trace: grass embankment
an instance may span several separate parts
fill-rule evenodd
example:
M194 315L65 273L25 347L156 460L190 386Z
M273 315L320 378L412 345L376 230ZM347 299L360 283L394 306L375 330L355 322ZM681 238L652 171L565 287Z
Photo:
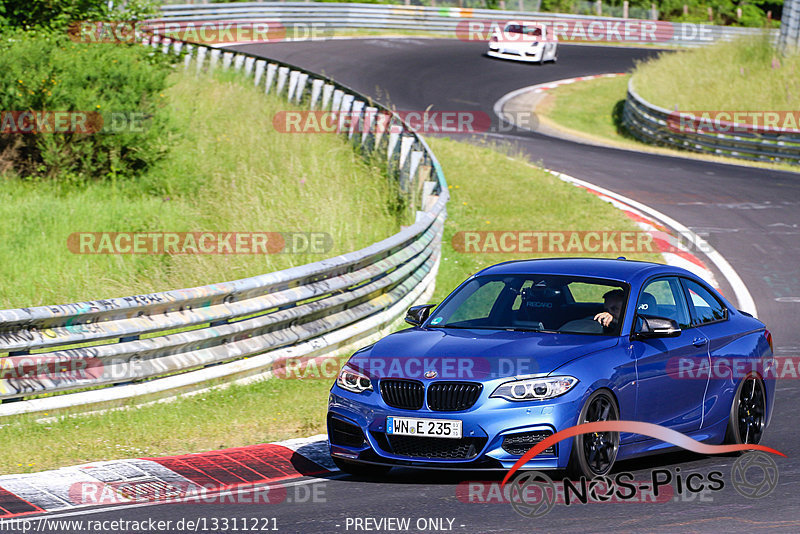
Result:
M290 134L274 132L271 120L276 112L290 108L283 100L267 97L232 73L198 77L172 74L171 87L164 92L165 105L170 107L174 142L167 157L140 178L78 184L20 180L9 175L0 177L0 256L7 259L0 264L0 308L65 303L154 292L226 281L270 272L358 249L394 234L409 219L392 208L397 205L396 187L382 177L381 171L364 162L342 138L328 135ZM71 232L107 232L327 232L333 237L333 248L324 254L220 255L100 255L72 254L66 243Z
M658 57L638 64L633 73L635 90L647 101L665 108L692 111L788 111L800 109L800 54L780 57L768 43L760 39L744 39L701 48L662 53ZM739 159L708 155L655 146L639 142L621 128L622 111L630 75L612 78L601 78L558 87L548 92L548 96L536 109L543 122L574 136L619 147L648 152L759 167L797 171L797 166L784 163L751 162Z
M670 109L687 110L732 110L741 111L780 110L795 111L800 109L800 54L782 56L763 38L750 38L726 42L711 46L663 54L654 59L638 64L634 72L634 87L639 94L651 103Z
M0 473L35 471L84 462L118 458L189 453L311 435L324 432L327 395L332 378L304 380L275 379L208 392L169 403L148 405L129 410L66 418L44 423L34 422L42 415L7 418L0 430L0 439L9 453L0 458ZM450 240L460 230L607 230L637 229L619 211L585 191L563 182L524 161L486 147L478 147L445 139L432 139L431 144L443 167L451 186L441 265L435 299L436 303L467 276L487 265L529 255L464 253L454 250ZM636 259L657 259L651 255Z

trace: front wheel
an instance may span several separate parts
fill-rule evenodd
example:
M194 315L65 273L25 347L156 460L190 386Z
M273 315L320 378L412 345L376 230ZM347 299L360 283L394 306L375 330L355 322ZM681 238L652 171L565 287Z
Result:
M613 466L619 447L619 432L596 432L575 436L567 470L569 475L579 479L582 475L588 479L607 474ZM615 401L609 391L599 390L590 395L580 413L578 420L578 424L601 421L612 421L619 420L619 412Z
M738 386L731 408L725 439L726 444L758 444L762 437L766 424L766 396L763 382L758 376L749 375Z
M378 477L386 474L390 471L391 467L389 466L370 464L364 464L353 462L332 456L331 458L336 466L343 472L354 475L364 477Z

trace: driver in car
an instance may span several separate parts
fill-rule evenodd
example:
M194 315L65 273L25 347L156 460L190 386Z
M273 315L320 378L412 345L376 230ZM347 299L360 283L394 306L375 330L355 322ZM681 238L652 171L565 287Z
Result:
M623 305L624 297L624 290L616 289L608 292L603 295L605 311L596 314L593 319L601 324L604 328L609 330L614 328L620 317Z

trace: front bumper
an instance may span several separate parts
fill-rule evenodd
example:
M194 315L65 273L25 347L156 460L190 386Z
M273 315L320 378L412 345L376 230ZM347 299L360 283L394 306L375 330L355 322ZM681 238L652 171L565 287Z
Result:
M508 469L519 459L526 447L514 455L502 447L507 437L533 433L553 433L576 424L583 401L582 394L575 390L550 401L512 402L497 398L489 398L485 391L472 409L456 412L431 411L425 407L419 410L406 410L388 407L376 391L356 394L344 390L334 385L329 398L328 415L328 432L331 455L354 461L427 468L482 469ZM462 439L410 437L387 437L385 430L386 416L396 416L441 419L457 419L462 421ZM572 438L557 444L552 451L541 454L527 462L525 469L565 469L571 452Z
M507 59L526 62L540 62L545 51L543 46L522 48L514 47L506 47L493 43L494 46L490 45L487 55L494 58Z

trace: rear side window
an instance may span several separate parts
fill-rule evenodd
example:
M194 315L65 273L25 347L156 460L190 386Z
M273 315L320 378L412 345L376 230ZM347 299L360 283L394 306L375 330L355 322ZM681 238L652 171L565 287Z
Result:
M683 284L686 289L693 325L700 325L707 324L727 319L727 308L707 289L701 285L689 279L682 279Z

